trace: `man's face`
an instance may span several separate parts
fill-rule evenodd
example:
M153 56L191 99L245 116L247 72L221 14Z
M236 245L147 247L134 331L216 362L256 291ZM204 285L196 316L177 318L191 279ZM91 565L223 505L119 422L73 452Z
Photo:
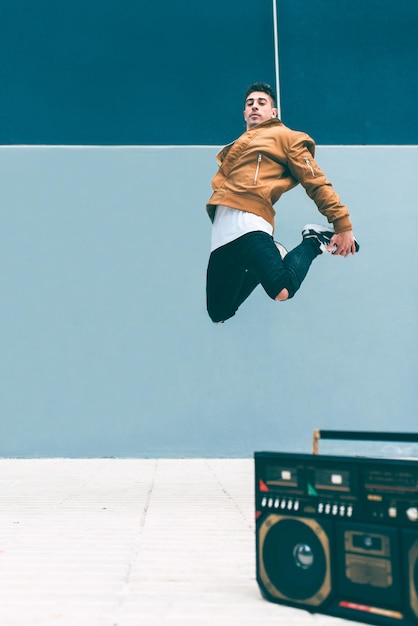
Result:
M251 128L256 125L269 119L277 117L277 108L275 108L269 95L263 92L253 92L248 95L245 103L244 116L247 125L247 129Z

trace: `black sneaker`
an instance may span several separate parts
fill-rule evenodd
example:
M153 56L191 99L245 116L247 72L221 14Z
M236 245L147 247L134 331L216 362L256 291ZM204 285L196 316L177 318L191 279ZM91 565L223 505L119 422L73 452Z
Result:
M287 249L280 243L276 241L274 241L275 244L280 253L282 259L284 259L284 258L288 253Z
M308 224L303 228L302 233L303 239L314 238L318 241L320 249L322 253L327 253L328 249L331 239L335 233L332 226L324 226L316 224Z
M330 242L335 232L332 226L324 226L316 224L307 224L302 231L302 235L304 239L309 238L315 238L319 243L319 247L322 253L327 253ZM354 239L356 252L358 252L360 247L356 239ZM333 250L329 251L333 254L337 251L337 246L335 245Z

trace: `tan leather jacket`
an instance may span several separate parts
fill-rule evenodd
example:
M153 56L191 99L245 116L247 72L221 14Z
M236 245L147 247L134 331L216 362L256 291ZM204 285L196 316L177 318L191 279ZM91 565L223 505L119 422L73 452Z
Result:
M352 230L348 208L340 202L339 197L314 159L315 143L307 134L289 129L279 119L272 119L250 128L234 142L226 146L217 156L219 169L212 181L213 193L207 204L207 211L212 222L217 204L224 205L256 214L262 217L274 227L274 205L284 193L300 183L305 189L308 195L316 204L319 210L333 225L337 233Z

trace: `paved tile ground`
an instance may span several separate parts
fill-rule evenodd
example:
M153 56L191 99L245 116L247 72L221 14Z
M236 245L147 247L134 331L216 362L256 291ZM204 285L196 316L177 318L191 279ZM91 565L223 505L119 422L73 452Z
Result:
M251 459L238 460L197 459L191 460L57 459L26 460L0 459L0 626L180 626L250 626L258 625L345 626L354 623L271 603L262 599L255 578L253 463Z

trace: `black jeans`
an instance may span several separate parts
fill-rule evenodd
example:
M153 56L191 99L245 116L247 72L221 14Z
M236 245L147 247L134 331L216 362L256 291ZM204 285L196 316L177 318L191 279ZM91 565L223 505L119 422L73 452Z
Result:
M271 236L261 231L257 231L248 233L229 243L213 251L210 256L207 271L207 282L206 289L208 313L213 322L223 321L235 315L236 311L252 292L258 284L262 285L267 294L274 300L285 287L289 293L289 298L293 297L304 279L314 258L320 254L319 246L314 239L305 239L295 248L288 253L283 260Z

